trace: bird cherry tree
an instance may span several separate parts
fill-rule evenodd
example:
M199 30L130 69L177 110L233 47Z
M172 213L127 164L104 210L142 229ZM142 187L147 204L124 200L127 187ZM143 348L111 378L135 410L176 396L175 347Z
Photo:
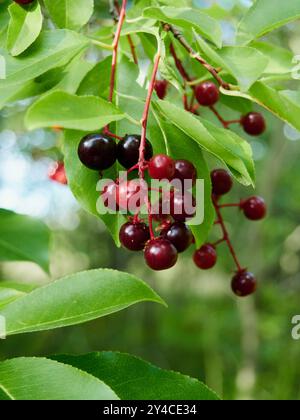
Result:
M257 288L256 276L248 270L246 261L241 262L229 234L222 210L240 211L249 221L260 221L267 215L265 200L255 193L247 194L235 203L225 200L236 182L246 187L255 187L255 167L252 155L251 138L256 135L263 143L271 114L300 131L300 101L291 51L272 43L269 33L300 17L300 1L258 0L248 10L237 4L233 11L218 14L217 9L201 9L191 0L112 0L98 2L91 0L0 0L0 107L26 99L28 104L24 117L24 127L29 130L42 128L56 131L64 158L48 170L52 180L68 185L83 208L103 221L118 246L143 253L146 264L153 270L164 270L175 266L179 254L194 246L193 261L200 270L212 269L217 262L219 246L226 245L233 261L232 291L238 296L250 296ZM87 321L146 300L163 302L145 283L127 274L103 269L74 275L33 291L0 307L0 314L7 320L7 335L61 327ZM0 389L13 388L6 396L25 398L30 384L37 383L33 395L40 398L41 367L52 375L74 381L78 385L72 395L90 396L112 398L146 398L158 395L129 387L115 389L116 378L111 373L113 363L122 363L122 375L134 379L142 369L147 377L152 367L127 355L99 353L75 358L12 360L0 364ZM47 268L47 263L41 257L41 249L48 246L45 228L10 212L2 211L2 233L5 237L10 260L28 259ZM217 398L202 384L177 377L187 388L181 395L171 382L175 380L171 373L157 371L155 388L161 398ZM25 232L30 228L35 229L40 242L34 244L35 253L24 249L13 256L10 243L13 239L7 232L7 220L16 220ZM221 20L230 18L236 33L230 43L225 43ZM8 372L23 372L26 384L21 391L9 378ZM88 366L104 364L110 373L106 378ZM63 383L49 391L52 396L62 391L65 398L71 397ZM198 205L204 208L203 221L195 223ZM203 180L204 192L199 203L197 180ZM210 240L213 229L219 229L221 235L217 241ZM159 380L169 380L166 393L159 388ZM75 366L91 376L79 377Z

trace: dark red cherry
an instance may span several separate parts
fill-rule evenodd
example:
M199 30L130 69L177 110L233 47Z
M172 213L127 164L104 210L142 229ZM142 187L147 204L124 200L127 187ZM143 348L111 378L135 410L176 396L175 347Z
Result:
M196 202L195 198L192 194L185 190L184 193L175 192L171 194L170 199L170 214L174 220L181 222L185 222L185 221L194 217L196 212Z
M138 163L139 157L139 151L141 140L141 136L137 135L126 135L122 140L118 142L117 149L117 157L120 164L127 169L131 168ZM146 139L145 151L144 156L146 161L150 160L153 155L153 149L151 143Z
M148 189L147 184L142 180L138 180L134 180L126 181L121 182L117 187L117 202L121 210L126 210L132 213L136 213L145 203L146 197L147 199Z
M150 234L149 227L144 223L138 222L140 223L134 223L128 222L122 226L119 235L120 241L124 247L132 251L139 251L143 250L147 242L150 238Z
M109 181L104 187L101 193L101 197L105 206L106 207L114 211L119 211L119 206L117 202L117 185L114 181Z
M208 81L202 83L197 86L196 85L195 92L196 98L200 105L205 106L212 106L218 102L220 95L218 87L212 82Z
M260 197L254 196L246 200L241 203L241 207L246 217L251 220L256 221L262 220L266 215L267 210L266 205L264 199Z
M242 117L241 122L242 125L246 133L253 136L258 136L262 134L266 129L266 124L265 119L262 114L254 112L252 112Z
M257 282L255 276L251 273L246 271L246 270L242 270L244 271L237 272L235 276L233 277L232 282L232 289L235 294L240 297L244 297L248 296L252 294L256 291L257 287Z
M210 244L205 244L199 249L195 251L193 258L196 265L201 269L206 270L210 269L214 267L217 261L217 255L216 250L214 246Z
M158 97L162 100L166 97L168 88L168 81L166 80L157 80L155 81L155 85L154 87Z
M66 175L65 167L63 162L55 162L51 167L48 173L48 177L53 181L57 182L64 185L68 184L67 178Z
M168 156L163 154L160 154L155 156L150 160L148 168L149 174L152 179L156 179L161 180L165 179L170 180L174 178L175 172L175 163L173 159Z
M12 0L15 2L19 4L20 5L26 5L31 3L36 0Z
M197 171L195 167L190 161L182 159L183 160L176 160L175 163L175 172L174 179L178 179L183 182L182 183L183 187L185 181L191 181L191 186L194 186L196 182L197 176Z
M176 264L178 258L178 254L176 249L172 243L168 240L163 238L158 238L151 240L147 243L145 248L144 255L147 265L154 270L161 271L159 270L164 270L168 269L172 267Z
M193 240L193 236L191 230L184 223L180 222L175 222L161 232L161 236L164 238L169 240L175 247L179 253L181 253L185 251L192 244Z
M82 139L79 145L78 150L78 154L79 158L84 165L90 169L99 171L107 169L111 167L115 163L117 156L117 146L114 140L108 137L101 134L89 134Z
M232 188L233 184L232 178L228 171L227 171L223 169L218 169L211 172L212 190L213 194L218 196L227 194Z

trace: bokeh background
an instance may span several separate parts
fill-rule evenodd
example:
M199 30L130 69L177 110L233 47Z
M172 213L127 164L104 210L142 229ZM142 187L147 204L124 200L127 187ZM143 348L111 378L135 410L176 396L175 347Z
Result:
M175 370L201 379L226 399L300 399L300 341L294 341L291 335L292 317L300 313L300 175L299 171L300 149L300 134L265 112L268 123L268 131L259 139L248 138L253 148L257 171L257 193L265 197L269 207L269 215L265 221L253 224L231 209L226 210L226 218L232 238L243 264L257 275L260 285L256 297L238 301L230 291L233 264L226 248L221 246L218 267L209 272L202 272L195 267L191 259L192 250L180 258L179 264L171 270L161 273L153 273L143 263L142 256L117 249L100 221L82 211L67 187L49 180L47 175L50 163L61 158L59 151L60 134L54 131L24 132L23 118L28 102L24 101L7 106L0 111L0 207L37 217L45 221L53 232L51 250L51 277L46 276L37 266L29 263L0 263L0 280L46 283L70 273L91 268L108 267L133 273L152 285L168 303L168 309L152 304L141 304L122 312L84 325L53 331L14 337L0 343L0 360L17 356L46 355L56 353L83 353L100 350L117 350L138 355L164 368ZM195 6L213 8L223 15L224 40L230 45L234 36L234 20L238 15L237 11L250 6L252 1L225 0L219 1L194 1ZM292 50L295 55L300 54L300 31L298 23L289 25L272 35L273 41ZM253 190L236 185L229 201L253 194ZM99 19L107 20L106 2L98 0ZM218 233L216 227L212 237ZM211 161L212 168L217 164Z

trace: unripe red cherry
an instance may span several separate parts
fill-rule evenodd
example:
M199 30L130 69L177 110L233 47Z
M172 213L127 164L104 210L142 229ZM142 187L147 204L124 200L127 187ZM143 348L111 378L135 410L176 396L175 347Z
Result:
M174 160L170 157L166 155L162 154L159 154L155 156L150 160L148 167L149 174L152 179L156 179L161 180L165 179L170 180L174 178L175 172L175 164Z
M174 179L178 179L182 181L184 187L184 181L189 180L190 180L193 186L195 185L197 177L197 171L195 167L191 162L187 160L182 159L180 160L176 160L175 163L175 172Z
M172 243L168 240L163 238L157 238L149 241L146 245L144 253L144 257L146 262L148 266L154 270L161 271L159 270L164 270L168 269L172 267L176 264L178 258L178 254L176 249Z
M217 196L225 195L226 194L232 189L233 183L232 178L228 171L227 171L223 169L218 169L211 172L212 189L212 193Z
M26 5L31 3L35 0L12 0L15 2L19 4L20 5Z
M63 162L55 162L50 169L48 173L48 177L53 181L57 182L64 185L67 185L68 183L66 175L65 167Z
M264 118L262 114L254 112L252 112L242 117L241 122L242 125L246 133L250 134L248 135L256 136L260 135L265 131L266 127L266 123Z
M200 105L205 106L212 106L218 102L220 95L218 87L212 82L208 81L202 83L197 86L196 85L195 92L196 98Z
M141 140L141 136L137 135L126 135L122 140L118 142L117 149L117 157L120 164L127 169L131 168L138 163L139 157L139 151ZM146 142L144 156L145 160L150 160L153 155L153 149L151 144L147 139Z
M117 146L114 140L108 137L101 134L89 134L82 139L79 145L78 150L78 154L79 158L84 165L90 169L99 171L107 169L111 167L115 162L117 158Z
M241 207L246 217L251 220L256 221L262 220L266 215L267 210L265 202L263 198L257 196L253 196L246 200L241 203Z
M188 191L184 191L184 194L177 192L171 193L170 200L170 214L173 218L175 220L180 222L184 222L194 217L196 213L196 200L194 196Z
M143 250L147 242L150 238L150 234L149 227L144 223L138 222L140 223L134 223L128 222L122 226L119 235L120 241L124 247L132 251L139 251Z
M214 267L217 261L217 255L216 250L214 246L210 244L204 244L200 249L196 250L194 254L193 259L196 265L201 269L206 270L210 269Z
M236 273L232 280L232 289L235 294L240 297L244 297L248 296L252 294L256 291L257 287L257 282L255 277L252 273L245 271L247 270L243 270Z
M155 85L154 87L158 97L162 100L166 97L167 93L168 85L168 81L166 80L157 80L155 81Z
M124 181L117 185L116 194L117 192L117 203L120 208L121 209L135 213L144 205L148 192L147 184L142 180L131 180L129 181Z
M184 223L180 222L175 222L167 228L163 230L162 229L161 236L162 237L169 240L175 247L179 253L181 253L185 251L191 245L193 240L193 236L191 231Z

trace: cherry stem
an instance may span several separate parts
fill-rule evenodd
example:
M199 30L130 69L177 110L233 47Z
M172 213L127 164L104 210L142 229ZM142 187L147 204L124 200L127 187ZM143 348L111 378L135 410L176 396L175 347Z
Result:
M228 129L231 124L241 123L241 119L235 120L231 120L227 121L223 119L223 118L214 106L210 106L211 111L212 111L221 123L225 129Z
M109 101L113 103L113 99L115 83L116 74L117 62L118 50L121 33L122 27L125 19L126 13L127 0L122 0L122 6L120 10L117 28L114 39L113 44L113 55L112 59L111 76L110 82Z
M171 25L169 24L164 24L164 30L171 32L174 36L187 51L190 55L193 58L197 61L211 74L221 87L222 87L227 90L230 90L230 85L226 82L220 77L218 69L216 69L210 64L197 52L192 48L184 37L181 32L180 32Z
M221 239L217 241L212 244L213 247L216 247L222 243L226 241L226 240L224 237L222 238Z
M118 22L120 14L120 8L117 0L113 0L113 4L111 10L111 12L116 23ZM133 60L136 65L138 65L138 60L136 52L134 43L132 39L131 35L127 35L127 39L129 44Z
M105 127L103 130L103 134L116 139L119 140L123 140L123 137L121 137L111 132L110 131L108 127Z
M176 66L179 72L184 80L190 82L192 81L191 77L189 76L184 67L182 62L177 55L176 51L174 47L173 43L171 43L170 48L171 55L173 56L175 63ZM192 86L192 88L196 88L194 87Z
M219 208L226 208L235 207L239 207L240 209L241 205L241 202L237 203L231 203L219 205Z
M230 252L236 265L239 272L243 270L239 262L235 251L230 239L224 220L221 213L221 207L218 203L216 198L212 197L213 204L217 215L217 221L221 228L223 233L223 236L222 241L226 242Z

